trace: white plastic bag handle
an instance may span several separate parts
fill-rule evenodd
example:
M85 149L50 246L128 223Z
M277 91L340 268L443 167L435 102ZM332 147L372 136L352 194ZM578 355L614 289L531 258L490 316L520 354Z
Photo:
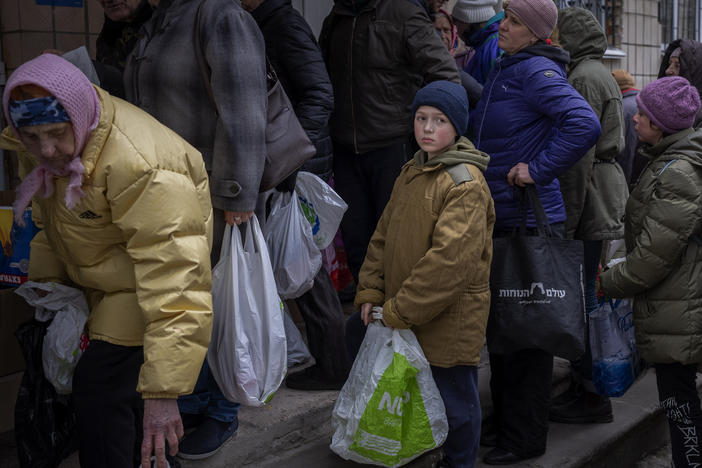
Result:
M253 232L257 229L260 233L260 226L255 215L247 221L244 234L244 239L242 239L242 233L237 225L235 230L233 225L226 224L220 250L220 261L230 255L232 251L237 251L241 247L243 252L254 254L260 252L260 247L257 243ZM257 226L251 226L254 222Z
M227 224L226 223L220 250L219 262L220 262L227 258L230 254L232 249L231 246L232 229L231 225Z

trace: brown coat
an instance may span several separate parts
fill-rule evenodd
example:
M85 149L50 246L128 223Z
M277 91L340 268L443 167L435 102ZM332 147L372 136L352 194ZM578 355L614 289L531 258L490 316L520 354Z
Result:
M489 276L492 253L492 233L495 216L491 194L481 171L487 164L488 156L476 150L468 140L462 139L453 148L425 165L421 164L423 152L404 166L395 184L392 194L369 245L366 257L360 273L358 290L355 301L357 305L365 303L383 304L383 319L388 327L409 328L413 330L429 362L435 366L477 365L484 340L490 302ZM435 162L448 154L455 161L462 158L472 180L456 183L443 164Z

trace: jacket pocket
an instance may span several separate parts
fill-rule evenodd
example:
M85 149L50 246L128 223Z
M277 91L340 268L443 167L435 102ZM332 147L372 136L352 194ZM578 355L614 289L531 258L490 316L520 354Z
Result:
M390 22L382 21L372 21L369 25L368 33L367 54L367 61L369 68L391 69L395 69L400 61L399 53L399 49L403 43L400 28Z

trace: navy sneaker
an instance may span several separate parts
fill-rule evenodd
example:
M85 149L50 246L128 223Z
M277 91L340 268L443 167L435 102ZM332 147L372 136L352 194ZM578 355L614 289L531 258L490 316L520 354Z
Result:
M179 448L178 457L190 460L204 459L213 455L222 447L224 443L236 434L238 427L238 418L232 422L223 422L207 417L196 429L185 437L179 444Z
M181 413L181 419L184 430L187 431L196 429L203 422L205 418L204 414Z

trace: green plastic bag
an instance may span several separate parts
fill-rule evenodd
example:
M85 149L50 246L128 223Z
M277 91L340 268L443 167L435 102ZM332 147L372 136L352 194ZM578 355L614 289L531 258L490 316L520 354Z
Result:
M341 391L334 408L332 416L333 435L331 449L343 458L359 462L392 467L403 465L425 452L442 445L446 437L448 428L443 402L433 379L430 368L413 333L408 330L392 330L374 323L369 326L362 346L352 368L350 377Z

